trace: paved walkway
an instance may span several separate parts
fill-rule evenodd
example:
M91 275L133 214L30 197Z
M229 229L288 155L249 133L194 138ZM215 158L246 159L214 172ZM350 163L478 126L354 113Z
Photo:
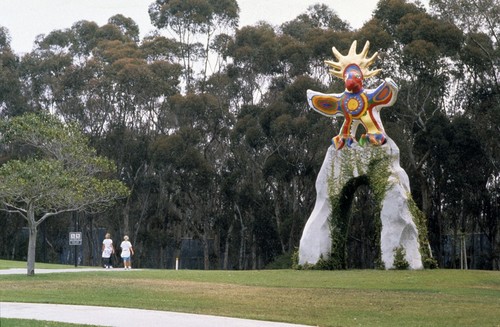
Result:
M101 271L123 271L123 268L112 269L96 268L79 268L57 269L43 269L35 268L35 274L57 273L78 272ZM27 274L27 268L12 268L10 269L0 269L0 275ZM136 269L139 270L141 269Z
M0 302L0 317L5 318L33 319L38 320L55 321L82 324L89 324L99 326L152 326L199 327L307 327L302 325L261 321L224 317L160 311L106 307L85 306L77 305L43 304L27 303L16 303Z
M122 327L131 326L148 326L152 327L159 326L192 327L309 327L304 325L262 321L205 315L160 311L107 307L72 305L29 303L0 302L0 318L7 318L30 319L94 325L99 326L118 326ZM76 268L74 269L36 269L35 274L49 273L95 271L103 271L103 268ZM16 269L0 270L0 275L13 274L26 274L26 268ZM105 271L124 271L119 268Z
M51 274L65 272L75 272L98 271L123 271L123 268L103 269L105 268L88 268L79 268L57 269L49 269L35 268L35 275L42 274ZM12 268L8 269L0 269L0 275L26 275L29 271L25 268ZM139 268L135 270L140 270Z

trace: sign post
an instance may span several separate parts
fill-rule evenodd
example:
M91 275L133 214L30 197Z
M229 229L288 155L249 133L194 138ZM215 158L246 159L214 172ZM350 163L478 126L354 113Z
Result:
M77 253L76 248L78 245L82 245L82 233L80 232L70 232L69 235L69 245L71 245L75 246L74 256L75 258L75 267L77 267Z

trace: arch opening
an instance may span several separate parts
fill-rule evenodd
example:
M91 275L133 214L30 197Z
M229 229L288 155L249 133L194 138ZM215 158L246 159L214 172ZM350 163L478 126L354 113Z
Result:
M380 210L377 205L373 191L370 185L368 176L364 175L353 178L347 182L341 192L338 205L339 210L337 214L336 225L343 237L339 238L340 243L335 251L341 252L342 256L341 265L341 269L372 269L377 268L380 260Z

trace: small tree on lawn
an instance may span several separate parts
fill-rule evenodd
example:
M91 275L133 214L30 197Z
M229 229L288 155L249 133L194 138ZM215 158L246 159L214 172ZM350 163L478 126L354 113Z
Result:
M49 217L65 212L79 211L94 212L103 210L113 205L117 199L126 197L130 190L120 181L111 179L116 170L112 162L96 154L95 150L89 147L86 138L75 125L64 124L55 117L50 115L27 114L0 123L0 142L5 153L9 152L12 158L0 166L0 210L17 213L27 221L29 230L29 241L27 263L27 275L34 275L37 232L38 226Z

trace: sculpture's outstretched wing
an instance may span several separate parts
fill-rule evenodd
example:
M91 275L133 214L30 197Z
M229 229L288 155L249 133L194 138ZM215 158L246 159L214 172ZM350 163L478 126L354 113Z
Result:
M310 90L307 90L307 96L308 102L310 107L316 111L326 116L331 117L337 115L342 114L342 110L340 104L342 94L326 94Z
M374 90L370 90L368 93L368 97L373 104L377 106L382 105L382 107L386 107L390 106L396 102L398 91L398 87L396 83L391 79L387 78L381 85Z

